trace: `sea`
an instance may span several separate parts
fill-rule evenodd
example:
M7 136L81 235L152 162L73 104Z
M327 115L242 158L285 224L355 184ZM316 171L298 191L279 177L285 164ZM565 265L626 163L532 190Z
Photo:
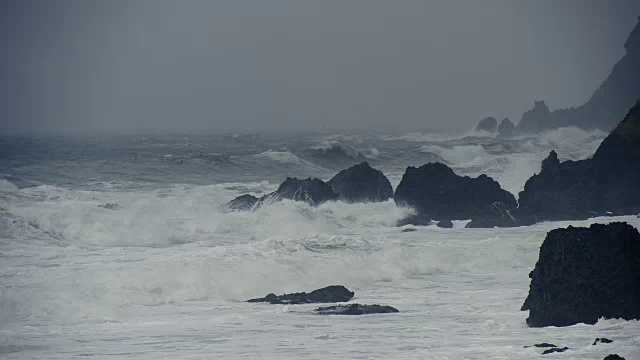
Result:
M595 325L531 328L525 323L529 312L520 310L529 288L529 272L534 268L545 234L553 228L625 221L640 229L640 219L635 216L593 218L585 221L546 222L518 228L466 229L466 221L455 221L453 230L431 226L396 226L397 221L414 212L392 202L353 204L331 201L314 208L302 202L283 201L246 212L224 212L219 207L235 197L246 193L261 196L275 190L286 177L331 179L338 171L363 161L384 172L395 189L407 167L438 161L449 165L458 175L489 175L516 196L552 149L557 151L561 161L590 158L606 134L567 127L537 135L502 139L483 133L334 134L324 133L284 134L257 133L72 137L36 135L0 137L0 359L528 359L541 358L543 349L530 346L545 342L570 349L543 357L558 359L600 359L615 352L628 360L640 359L640 321L602 319ZM400 313L357 316L323 316L313 313L317 305L276 305L245 302L251 298L317 289L329 285L343 285L356 293L351 302L394 306ZM614 339L610 344L592 345L595 338Z

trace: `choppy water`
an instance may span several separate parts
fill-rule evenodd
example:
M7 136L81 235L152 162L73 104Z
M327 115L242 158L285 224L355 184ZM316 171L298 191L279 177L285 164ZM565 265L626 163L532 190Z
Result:
M592 155L605 134L563 129L535 137L504 140L473 134L462 136L412 133L402 136L319 135L135 136L84 138L0 138L0 358L68 359L77 357L127 359L343 358L526 359L539 357L543 350L523 347L544 341L571 348L568 352L546 356L557 358L601 359L611 352L640 360L640 321L602 320L594 326L534 329L526 327L527 312L518 311L528 291L528 273L533 269L544 234L555 227L624 220L640 228L640 219L631 217L591 219L587 221L546 223L516 229L464 229L464 222L457 222L454 230L420 226L416 232L403 233L393 225L410 210L397 208L392 201L378 204L327 203L317 208L287 201L244 213L221 213L217 207L234 197L247 192L258 195L273 191L286 176L331 178L337 171L364 160L384 171L396 187L406 166L439 160L451 165L457 173L475 176L484 172L498 180L505 189L517 193L552 148L564 159L581 159ZM401 310L400 314L353 317L327 317L312 315L313 305L286 306L244 303L249 298L272 293L306 291L332 284L342 284L356 292L355 302L389 304ZM590 345L597 336L615 339L613 344Z

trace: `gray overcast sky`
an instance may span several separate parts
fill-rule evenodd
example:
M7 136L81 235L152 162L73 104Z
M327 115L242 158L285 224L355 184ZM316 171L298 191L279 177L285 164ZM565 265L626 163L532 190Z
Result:
M640 14L640 0L589 1L585 0L503 1L304 0L128 1L3 1L0 5L0 40L3 52L0 62L0 131L51 130L58 132L137 131L145 130L172 131L207 129L215 131L314 130L324 124L331 130L414 130L435 128L468 129L485 116L510 117L516 124L535 99L544 99L551 108L575 106L587 100L624 52L623 44Z

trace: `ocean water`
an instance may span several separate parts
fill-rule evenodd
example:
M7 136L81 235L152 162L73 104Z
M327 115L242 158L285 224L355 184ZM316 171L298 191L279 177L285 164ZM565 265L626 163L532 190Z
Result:
M529 278L546 232L558 227L624 220L640 228L640 220L634 216L547 223L512 229L464 229L465 221L455 222L455 228L417 227L415 232L403 232L394 224L413 210L396 207L393 201L375 204L326 203L316 208L287 200L252 212L221 213L218 206L243 193L261 195L276 189L286 176L330 178L338 171L363 160L382 170L396 187L406 167L441 160L463 175L488 174L516 195L552 148L565 160L590 157L606 134L564 128L533 137L498 139L481 134L331 135L312 134L282 135L247 134L196 136L118 136L86 138L0 137L0 359L255 359L528 359L541 357L542 349L524 347L547 341L571 350L545 357L564 359L600 359L613 352L630 359L640 359L640 321L600 320L595 326L581 324L563 328L528 328L520 308L528 292ZM273 293L306 291L338 283L356 292L353 302L392 305L401 313L350 317L313 315L314 305L274 305L245 303L246 299ZM597 336L613 339L613 344L591 345Z

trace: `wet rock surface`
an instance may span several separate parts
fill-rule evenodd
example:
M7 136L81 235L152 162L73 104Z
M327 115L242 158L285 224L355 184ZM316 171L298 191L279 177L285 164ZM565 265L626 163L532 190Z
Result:
M596 338L593 344L591 345L597 345L599 343L606 344L611 343L614 341L606 338Z
M338 305L325 307L321 307L314 310L317 314L322 315L365 315L369 314L392 313L396 313L400 311L390 306L382 305L368 305L360 304L354 303L356 304Z
M532 327L557 326L567 326L579 323L595 324L600 317L609 318L640 319L640 233L632 226L625 223L618 222L606 225L595 224L587 228L570 226L565 229L555 229L548 233L540 249L540 255L534 269L530 274L531 281L529 293L521 310L529 310L528 325Z
M489 133L492 134L496 132L498 124L497 125L497 120L493 117L488 117L481 120L480 120L475 129L477 131L484 131Z
M393 189L387 177L380 171L369 166L366 161L341 171L326 183L339 195L339 199L345 202L351 203L366 202L380 202L385 201L393 197Z
M453 224L451 220L444 220L443 221L439 221L437 224L436 222L436 226L442 228L453 228Z
M407 168L400 183L397 188L393 198L398 206L406 206L414 208L418 213L418 218L434 220L466 220L479 215L489 206L495 202L503 202L508 209L514 208L518 205L513 195L500 187L499 183L484 174L474 178L456 175L452 169L441 163L430 163L417 168L413 167ZM414 222L409 223L419 225Z
M555 348L551 348L544 351L543 352L542 354L544 355L554 353L559 353L564 352L570 349L567 347L560 348L554 347Z
M296 304L319 303L348 302L354 296L354 292L349 291L346 287L339 285L334 285L315 290L309 293L304 292L279 295L269 294L263 298L257 298L248 300L247 302L257 303L260 302L267 302L271 304Z
M497 134L499 138L503 138L510 137L512 136L515 130L515 125L510 119L506 118L502 120L498 126L497 130L498 134Z
M468 228L483 228L506 227L512 227L532 225L534 222L532 218L518 211L518 209L510 208L505 204L500 202L494 202L485 209L485 211L481 212L472 219L465 227Z

